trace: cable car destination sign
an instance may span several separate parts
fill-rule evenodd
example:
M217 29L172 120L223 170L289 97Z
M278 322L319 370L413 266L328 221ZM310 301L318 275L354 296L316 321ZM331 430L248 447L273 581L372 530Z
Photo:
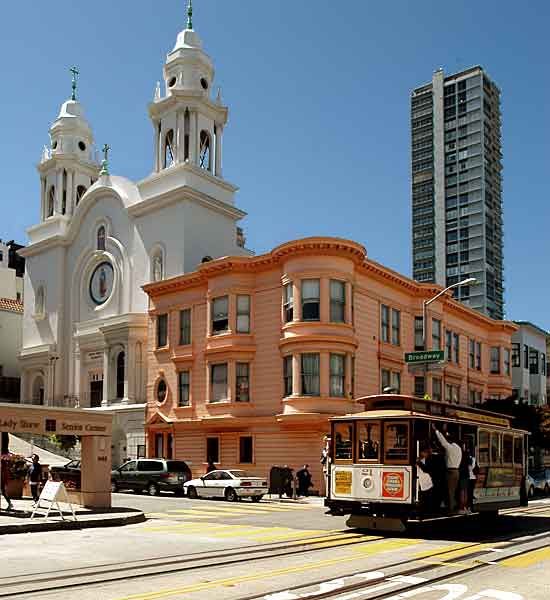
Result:
M410 364L415 364L438 363L445 361L445 350L430 350L428 351L420 351L405 353L404 357L405 363Z

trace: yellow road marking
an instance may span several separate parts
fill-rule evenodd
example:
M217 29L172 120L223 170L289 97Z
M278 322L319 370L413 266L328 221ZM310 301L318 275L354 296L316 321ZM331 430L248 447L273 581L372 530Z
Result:
M437 550L437 556L441 556L442 560L458 558L481 550L490 546L485 544L458 543L448 546L446 546ZM433 556L435 551L431 550L432 551L427 551L416 554L415 557L420 559Z
M499 562L500 565L515 568L523 568L542 562L550 560L550 547L544 547L516 556L505 559Z
M180 588L160 590L153 592L137 594L125 597L119 600L155 600L161 598L211 589L222 586L232 586L251 581L317 569L337 564L359 560L363 560L364 556L379 553L398 550L413 544L421 543L419 540L401 540L385 540L375 545L366 545L365 549L360 551L356 550L352 556L329 559L313 563L291 567L259 572L252 574L193 584Z
M241 516L245 515L248 513L238 510L226 511L222 513L214 510L184 509L186 510L179 510L177 514L188 515L205 515L211 517L221 517L238 515Z

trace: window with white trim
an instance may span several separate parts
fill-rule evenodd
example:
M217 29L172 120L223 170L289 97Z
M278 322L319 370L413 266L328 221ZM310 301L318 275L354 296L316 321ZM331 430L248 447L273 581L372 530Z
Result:
M229 300L228 296L224 296L213 299L212 304L212 310L211 327L212 335L215 335L229 331Z
M250 295L237 295L237 333L250 333Z
M220 364L212 364L210 368L210 373L211 393L210 402L215 403L225 401L228 399L228 367L227 363L222 363Z
M337 397L345 397L345 356L340 354L330 354L330 396Z
M334 280L330 280L330 321L333 322L341 323L345 322L345 307L346 303L345 282Z

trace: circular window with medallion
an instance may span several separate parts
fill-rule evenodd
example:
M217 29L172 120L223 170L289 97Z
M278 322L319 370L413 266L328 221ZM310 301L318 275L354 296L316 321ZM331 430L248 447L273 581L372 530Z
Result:
M114 281L114 271L112 265L108 262L103 262L95 268L90 279L89 290L92 301L97 305L102 305L108 300L112 293Z

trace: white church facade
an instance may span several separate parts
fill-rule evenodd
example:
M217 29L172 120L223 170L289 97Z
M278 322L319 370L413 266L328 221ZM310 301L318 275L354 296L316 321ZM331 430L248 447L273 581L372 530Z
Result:
M45 148L38 169L40 176L40 222L28 230L29 244L21 253L26 260L22 351L19 358L22 370L21 398L23 402L56 406L61 405L112 411L116 414L113 435L113 463L142 454L145 448L144 429L146 398L147 297L141 287L147 283L193 270L203 261L222 256L247 254L238 221L246 214L234 205L237 188L222 178L222 137L229 113L219 96L211 98L214 66L192 26L190 13L187 28L180 33L164 67L164 93L158 85L148 112L154 129L153 174L138 183L109 173L106 149L102 165L97 159L92 130L76 97L73 73L73 97L65 103L50 130L50 146Z

